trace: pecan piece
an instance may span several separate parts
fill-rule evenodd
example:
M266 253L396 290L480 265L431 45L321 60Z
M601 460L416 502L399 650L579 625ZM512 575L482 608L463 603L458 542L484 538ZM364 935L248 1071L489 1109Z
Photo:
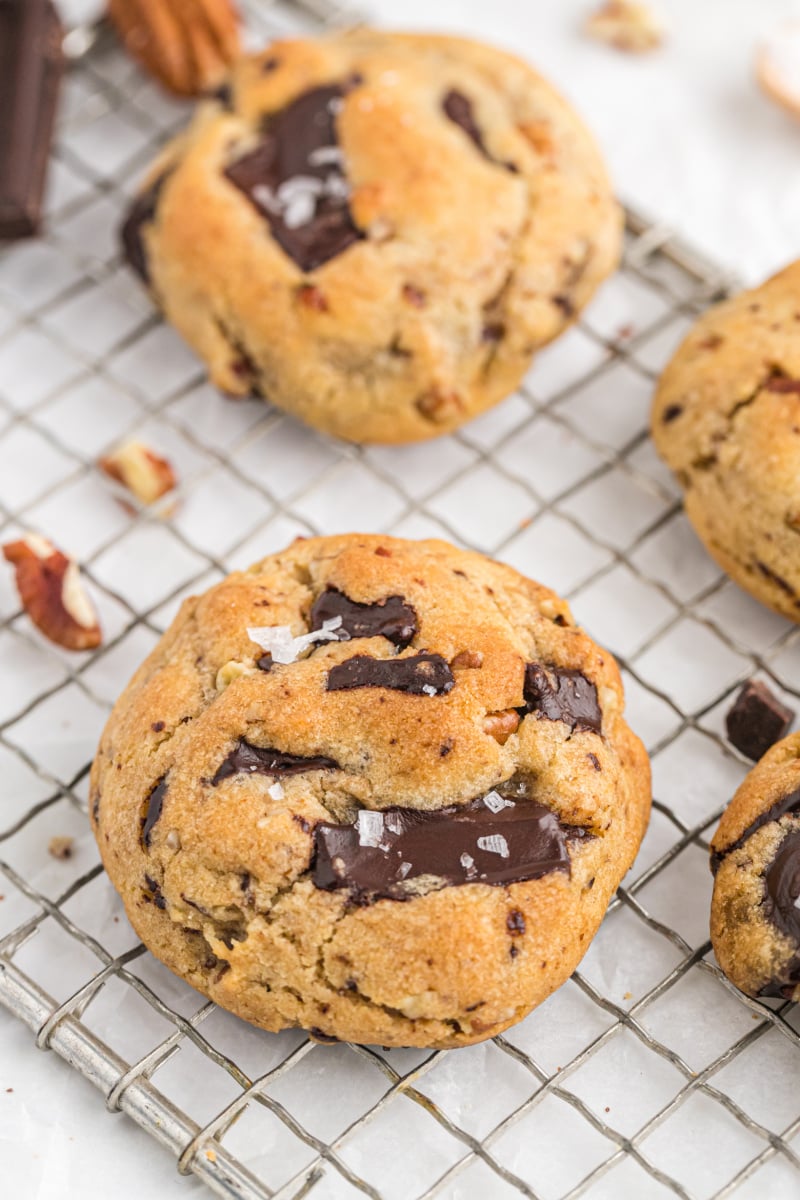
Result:
M120 446L109 455L99 460L99 466L107 476L122 484L144 505L149 505L174 488L176 484L176 476L170 462L141 442L133 440Z
M519 713L513 709L505 710L486 714L483 724L483 729L486 734L494 738L499 744L504 745L508 739L517 729L521 720Z
M222 81L228 67L240 53L239 18L232 0L108 0L108 14L129 53L168 90L179 95L195 96L211 89Z
M96 612L84 589L77 563L67 557L46 539L35 534L29 534L24 538L2 546L4 557L16 567L16 584L23 606L33 622L48 639L66 649L83 651L101 645L102 636Z
M794 20L780 24L757 50L755 67L757 83L767 97L781 106L796 119L800 119L800 87L798 83L798 65L800 61L800 21Z
M584 24L584 31L587 36L629 53L643 53L654 49L661 45L664 35L664 29L660 20L648 5L627 0L609 0L588 16Z

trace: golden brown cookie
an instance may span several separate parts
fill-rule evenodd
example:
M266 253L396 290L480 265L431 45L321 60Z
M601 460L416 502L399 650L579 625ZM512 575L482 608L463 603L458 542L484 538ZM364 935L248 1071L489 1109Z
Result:
M652 430L657 448L684 488L686 513L711 554L731 577L759 600L793 620L800 621L800 262L794 263L761 286L711 308L697 322L661 377L654 404Z
M200 108L187 131L161 154L123 229L125 252L168 318L206 361L214 383L232 395L260 394L321 430L360 442L403 442L427 438L455 428L515 390L535 351L563 331L618 261L621 216L593 141L567 104L528 66L504 52L463 39L360 30L319 39L278 42L236 66L228 84Z
M104 863L141 938L173 970L226 1008L270 1031L298 1025L321 1037L396 1045L451 1046L479 1041L516 1022L564 981L581 959L644 835L650 800L648 756L623 719L623 693L615 661L572 622L568 607L555 594L504 566L436 540L416 543L378 536L352 535L302 540L184 603L172 626L124 691L106 727L91 776L92 819Z
M772 996L800 1000L800 733L794 733L774 745L748 774L729 805L711 842L711 863L715 876L711 915L711 938L720 966L735 985L752 997Z

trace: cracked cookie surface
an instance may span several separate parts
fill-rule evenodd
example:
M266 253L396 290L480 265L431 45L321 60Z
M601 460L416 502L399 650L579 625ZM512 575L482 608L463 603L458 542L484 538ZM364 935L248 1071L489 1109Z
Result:
M282 41L239 63L226 86L200 106L188 130L162 152L122 231L125 253L168 318L207 362L213 382L232 395L260 394L319 429L354 441L401 442L432 437L456 427L515 390L537 349L561 333L617 263L621 217L594 142L567 104L527 65L499 50L458 38L384 33L364 29L317 40Z
M300 540L183 604L172 626L122 694L106 727L92 771L90 812L104 863L139 936L170 968L225 1007L269 1031L299 1025L317 1036L394 1045L455 1046L487 1038L518 1020L562 983L579 963L642 839L650 804L649 764L643 747L624 721L621 681L612 657L575 626L565 601L510 568L439 541L411 542L370 534Z
M768 606L795 621L800 621L800 263L794 263L759 287L713 307L698 320L661 377L653 408L652 431L657 448L682 485L687 516L712 556L738 584Z
M711 843L711 866L715 876L711 915L711 936L717 959L728 978L749 996L800 1000L800 774L800 733L794 733L774 745L748 774L725 811Z

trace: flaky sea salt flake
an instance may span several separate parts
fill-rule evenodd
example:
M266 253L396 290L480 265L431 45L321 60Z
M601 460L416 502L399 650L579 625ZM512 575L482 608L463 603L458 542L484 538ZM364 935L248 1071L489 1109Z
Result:
M477 844L479 848L487 852L497 854L504 858L509 858L509 850L506 838L499 834L494 834L477 838Z
M294 637L289 626L248 627L248 637L264 651L270 654L274 663L285 665L295 662L303 652L315 643L338 640L337 632L342 623L342 616L335 616L323 622L321 629Z

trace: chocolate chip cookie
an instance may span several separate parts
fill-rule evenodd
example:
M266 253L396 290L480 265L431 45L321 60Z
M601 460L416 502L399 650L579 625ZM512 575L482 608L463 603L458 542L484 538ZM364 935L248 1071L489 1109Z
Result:
M655 398L652 428L657 448L684 488L687 515L712 556L741 587L775 610L795 621L800 620L800 262L794 263L761 286L714 307L700 318L663 374Z
M793 733L773 746L747 776L724 813L711 844L711 863L715 878L711 915L711 937L719 964L733 983L750 996L800 1000L800 733Z
M504 52L462 39L361 30L320 39L281 41L236 66L227 84L199 108L188 130L163 152L122 229L125 253L168 318L206 361L214 383L232 396L261 395L319 429L357 442L407 442L449 431L514 391L537 349L561 333L618 261L621 216L593 141L569 107L536 72Z
M623 720L623 695L616 663L573 623L567 605L549 590L488 559L441 543L355 535L302 540L184 603L172 626L122 694L104 732L91 777L91 816L103 860L140 938L173 970L220 1004L269 1031L299 1025L319 1037L396 1045L451 1046L482 1040L518 1020L562 983L580 961L641 841L650 808L649 765L644 749Z

